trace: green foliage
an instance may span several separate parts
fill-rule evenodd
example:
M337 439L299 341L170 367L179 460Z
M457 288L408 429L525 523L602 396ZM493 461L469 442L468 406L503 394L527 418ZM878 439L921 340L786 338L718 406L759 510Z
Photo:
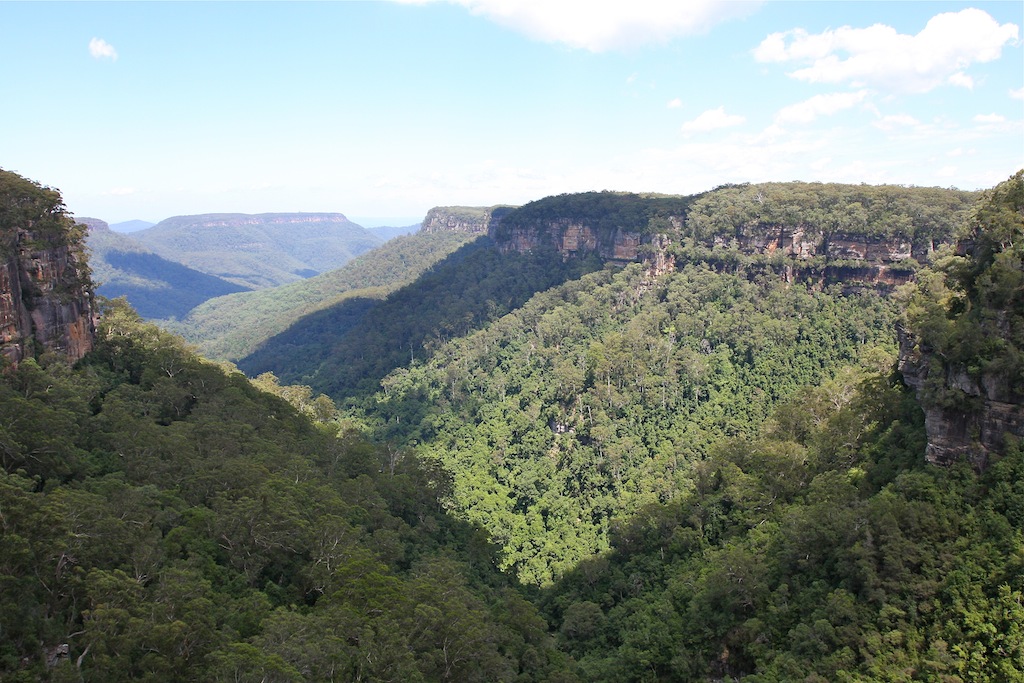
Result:
M932 345L980 372L1017 372L1021 191L1018 178L990 193L961 232L976 244L971 259L939 254L909 299L890 299L874 289L782 281L774 255L748 260L737 246L746 229L784 215L813 233L900 236L926 249L953 236L968 193L801 184L725 187L695 200L595 193L543 200L524 213L532 222L584 217L605 229L682 230L675 271L655 278L641 263L617 270L548 253L500 255L483 239L463 248L406 287L356 298L310 317L248 360L274 370L250 382L232 368L200 360L184 341L143 323L121 300L106 309L96 350L73 370L44 358L4 372L0 384L0 671L3 680L502 681L1024 681L1024 449L1012 438L984 472L925 467L923 415L913 395L890 376L899 303ZM356 424L375 439L372 443L346 428Z
M943 382L947 373L964 372L975 382L988 384L990 397L1005 401L1014 396L1020 397L1024 379L1024 170L986 193L973 212L961 235L964 255L947 253L933 264L905 294L907 327L916 335L920 349L931 355L933 364L926 399L931 404L964 408L970 397Z
M500 254L489 239L484 236L464 246L436 264L413 283L392 291L383 301L356 295L340 304L311 315L269 340L257 351L237 363L248 374L272 372L286 382L307 384L342 403L354 396L363 397L373 394L385 374L412 361L428 359L449 340L458 338L515 309L536 292L599 267L595 260L564 262L556 253L547 250L529 254Z
M977 197L976 193L934 188L806 183L794 182L728 186L707 193L695 201L686 224L685 235L701 243L749 237L754 232L769 233L784 227L802 229L808 237L830 239L834 237L901 238L911 243L914 254L923 256L938 244L950 242L966 218Z
M125 681L130 680L548 680L567 670L565 658L555 651L538 614L495 569L493 553L475 530L446 516L436 498L445 478L410 459L337 434L334 423L312 423L303 412L331 419L334 408L301 387L282 387L269 375L256 383L273 390L265 394L238 373L201 360L181 340L144 323L123 301L116 301L105 311L96 350L73 370L59 363L26 361L0 379L3 468L0 477L0 676L5 680Z
M336 269L308 279L278 287L220 297L203 303L176 323L165 321L159 323L198 345L206 357L235 361L252 353L268 339L282 332L305 316L352 299L366 298L377 299L417 278L428 268L474 238L470 234L446 233L420 233L396 238Z
M654 281L638 263L618 273L603 270L538 294L525 306L479 332L444 346L430 362L395 371L387 377L366 418L379 421L378 434L397 443L419 442L423 457L439 460L454 476L454 505L473 522L491 530L493 540L505 548L503 566L514 570L524 583L545 584L584 558L608 548L609 528L650 503L671 501L692 486L694 463L706 455L712 444L725 437L755 431L774 406L804 386L825 380L840 365L865 357L877 346L893 348L891 325L895 312L882 298L870 293L843 296L837 291L815 292L766 279L757 282L692 266Z
M601 236L606 237L617 231L641 233L658 233L675 232L670 219L681 222L693 200L689 197L650 194L644 195L607 191L557 195L532 202L502 214L491 234L498 240L505 238L514 230L528 229L532 227L574 223L588 225Z
M1022 494L1017 477L1023 454L1016 448L985 474L922 467L921 413L905 390L859 373L838 384L829 382L780 408L758 436L722 441L697 468L693 492L668 504L653 504L613 535L611 553L580 565L547 591L544 599L564 646L573 653L589 680L696 680L730 678L759 682L800 680L843 681L1023 680L1024 639L1019 628L1024 584L1024 528L1018 522ZM841 441L843 458L834 450Z

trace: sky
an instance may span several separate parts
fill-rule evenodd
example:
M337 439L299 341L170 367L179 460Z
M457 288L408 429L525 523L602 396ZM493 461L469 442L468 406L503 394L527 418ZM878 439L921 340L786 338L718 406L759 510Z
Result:
M971 190L993 186L1024 167L1024 2L772 2L548 0L370 1L366 2L0 2L0 167L61 191L69 212L113 222L213 212L340 212L364 224L418 222L432 206L519 204L554 194L598 190L693 194L727 183L792 180L953 187Z

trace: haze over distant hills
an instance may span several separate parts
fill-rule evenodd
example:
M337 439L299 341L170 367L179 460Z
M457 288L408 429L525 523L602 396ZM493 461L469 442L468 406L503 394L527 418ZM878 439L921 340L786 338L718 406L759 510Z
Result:
M111 298L123 296L148 320L182 320L194 308L211 298L290 283L295 283L342 266L353 258L399 235L415 232L420 225L382 226L368 230L350 221L342 214L282 213L254 215L238 214L210 214L172 217L157 224L136 220L117 224L132 230L131 235L113 230L106 222L93 218L80 218L90 229L87 240L92 254L92 264L101 295Z
M367 227L367 230L384 241L387 241L398 236L412 234L420 229L420 222L412 222L408 224L383 225L379 226Z
M259 215L219 213L167 218L151 228L133 233L133 237L161 256L250 289L275 286L303 279L339 267L352 258L382 243L382 239L338 213L271 213Z
M123 233L129 233L153 227L155 223L148 221L136 219L110 224L109 227L112 231Z

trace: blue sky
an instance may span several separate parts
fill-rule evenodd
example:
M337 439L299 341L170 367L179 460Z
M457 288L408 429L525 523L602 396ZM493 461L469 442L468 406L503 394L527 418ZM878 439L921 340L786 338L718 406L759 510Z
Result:
M1024 166L1024 2L746 2L460 0L452 2L0 2L0 166L61 190L70 212L113 222L209 212L336 211L355 217L421 218L431 206L514 204L564 192L610 189L692 194L724 183L805 180L975 188L992 186Z

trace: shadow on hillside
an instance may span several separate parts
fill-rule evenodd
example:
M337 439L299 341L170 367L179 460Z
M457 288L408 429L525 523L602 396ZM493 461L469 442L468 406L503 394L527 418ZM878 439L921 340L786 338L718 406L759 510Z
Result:
M397 367L427 360L446 342L466 335L523 305L532 295L602 267L597 259L563 261L555 251L501 254L487 237L461 247L410 284L390 294L385 300L355 298L305 317L284 332L268 340L258 350L238 362L238 367L251 376L271 371L285 383L303 383L338 400L357 398L377 391L381 379Z
M100 295L110 298L125 296L142 317L149 319L183 318L191 310L211 298L248 290L244 287L165 259L155 254L130 252L112 251L105 256L109 265L129 276L149 281L151 285L139 285L118 281L103 284L97 289Z

